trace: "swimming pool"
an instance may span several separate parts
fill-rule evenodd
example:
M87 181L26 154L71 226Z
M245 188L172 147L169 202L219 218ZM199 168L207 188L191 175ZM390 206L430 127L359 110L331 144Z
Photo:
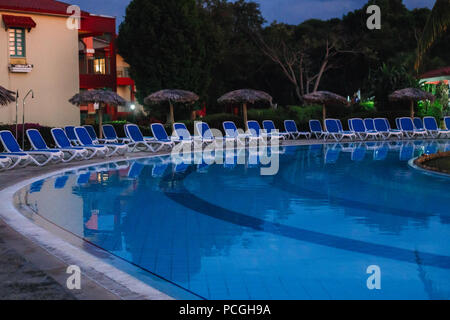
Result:
M36 214L107 251L139 267L139 272L149 272L199 298L212 299L450 299L450 198L448 178L424 174L409 167L408 162L412 157L450 148L449 140L431 141L322 145L282 147L279 172L272 176L260 176L260 165L249 160L256 157L251 151L243 150L248 164L173 164L169 156L114 163L73 171L35 182L21 191L21 198ZM368 266L378 266L381 272L381 290L368 290Z

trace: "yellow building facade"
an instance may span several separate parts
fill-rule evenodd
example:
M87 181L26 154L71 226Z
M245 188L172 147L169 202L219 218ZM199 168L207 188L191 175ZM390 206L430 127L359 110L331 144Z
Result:
M78 33L76 29L72 30L67 27L67 16L43 13L39 14L25 12L4 10L0 7L1 24L0 29L0 85L12 91L19 91L19 106L18 119L22 120L22 100L29 90L34 90L34 99L29 96L26 101L25 118L25 123L37 123L44 126L53 126L76 125L80 124L80 109L67 101L79 91ZM16 115L16 105L13 103L7 106L0 107L0 124L10 124L15 123ZM23 21L31 21L35 22L35 27L23 28L19 27Z

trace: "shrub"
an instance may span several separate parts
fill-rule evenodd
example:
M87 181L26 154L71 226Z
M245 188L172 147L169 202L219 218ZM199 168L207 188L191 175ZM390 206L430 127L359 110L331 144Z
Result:
M437 100L433 103L426 101L422 102L422 101L418 103L418 109L417 116L419 117L423 117L430 116L435 117L438 123L440 123L443 118L443 107L439 100Z

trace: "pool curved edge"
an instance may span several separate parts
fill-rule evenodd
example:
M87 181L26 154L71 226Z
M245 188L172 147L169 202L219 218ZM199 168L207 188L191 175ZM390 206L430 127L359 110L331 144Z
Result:
M416 165L415 162L419 157L416 157L408 161L408 165L412 168L416 170L421 173L433 176L443 177L446 178L450 178L450 174L440 172L436 171L428 170Z
M74 265L80 267L83 276L96 283L101 287L122 299L163 300L184 299L195 300L199 298L151 274L143 274L141 269L119 258L56 226L52 231L36 223L28 217L32 209L26 208L19 208L17 200L21 190L36 181L51 177L70 170L75 170L120 161L116 160L106 161L62 169L55 170L20 182L4 189L0 193L0 217L6 224L26 238L69 266ZM145 282L129 274L125 270L137 270L147 282ZM159 155L140 156L126 159L131 160L161 156ZM168 290L156 289L162 287ZM147 283L155 284L154 286Z

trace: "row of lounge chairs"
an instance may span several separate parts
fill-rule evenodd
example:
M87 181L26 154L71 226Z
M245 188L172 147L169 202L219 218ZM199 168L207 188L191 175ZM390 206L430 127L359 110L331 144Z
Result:
M445 117L444 122L447 129L440 129L434 117L417 118L413 119L405 117L396 119L397 129L392 129L387 118L367 119L354 118L348 120L349 131L343 130L341 121L337 119L325 119L326 131L323 131L320 122L315 120L310 121L311 132L318 138L331 138L340 141L345 138L352 140L366 140L370 138L377 141L377 139L386 140L392 137L412 139L417 137L424 138L431 137L429 138L450 137L450 117Z
M349 130L345 131L340 120L334 119L325 119L325 132L319 119L309 121L310 132L302 132L298 130L295 121L287 119L284 123L285 131L278 131L271 120L263 121L263 127L256 121L247 121L248 132L239 131L233 121L225 121L223 125L225 137L217 137L206 122L196 122L197 135L192 136L183 123L177 123L173 124L174 134L170 137L162 124L155 123L151 125L152 137L144 137L137 125L129 124L124 126L126 137L119 138L112 125L105 125L101 128L105 139L99 139L92 126L56 128L51 129L51 133L57 148L49 148L39 131L35 129L27 129L27 135L32 147L31 151L22 150L13 135L10 131L0 131L0 139L6 152L0 154L0 170L11 169L17 166L25 166L32 164L39 166L43 166L49 163L91 159L95 157L110 157L114 155L123 155L128 152L145 151L155 153L164 149L171 150L176 144L183 143L206 145L212 143L226 143L230 142L245 146L251 141L264 142L273 139L298 139L302 137L309 139L314 136L318 139L333 139L340 141L345 138L352 140L366 140L370 138L386 140L392 137L403 138L425 137L429 136L433 138L450 136L450 117L445 118L446 129L439 129L435 118L427 117L423 119L400 118L396 120L398 129L391 129L389 121L383 118L373 119L364 119L355 118L348 121Z

